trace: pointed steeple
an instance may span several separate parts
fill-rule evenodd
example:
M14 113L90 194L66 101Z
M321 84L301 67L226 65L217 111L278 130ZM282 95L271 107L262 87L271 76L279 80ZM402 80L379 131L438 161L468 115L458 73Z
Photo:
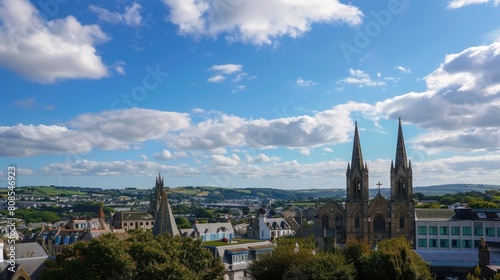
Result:
M97 215L98 220L99 219L103 219L103 220L105 219L105 215L103 211L103 207L101 203L99 211Z
M362 152L361 147L359 134L357 124L357 122L355 122L355 132L353 145L352 158L351 163L351 167L354 171L357 167L359 170L363 170L363 163Z
M167 194L165 189L163 189L160 202L159 209L156 214L155 223L153 227L153 235L160 235L166 232L173 236L180 235L180 233L175 221L171 208L168 202Z
M408 163L405 146L401 122L401 118L399 118L399 124L398 133L397 144L396 155L395 164L395 168L399 168L399 166L402 166L405 170L408 166Z

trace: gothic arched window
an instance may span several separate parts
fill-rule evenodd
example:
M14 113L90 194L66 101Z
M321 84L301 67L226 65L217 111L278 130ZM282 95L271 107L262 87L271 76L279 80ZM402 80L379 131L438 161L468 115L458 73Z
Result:
M355 228L358 228L356 229L360 228L360 217L358 213L355 218Z
M335 219L335 227L338 231L339 230L343 229L344 220L342 216L339 214L338 213Z
M403 198L407 198L407 189L408 187L404 181L404 180L399 179L397 185L397 197Z
M379 216L374 219L374 223L373 228L374 226L374 231L385 231L385 219L381 216Z
M327 216L326 214L322 216L322 228L324 229L328 229L329 227L329 219L328 214Z
M399 216L399 227L401 228L405 228L405 217L403 213L402 212Z
M356 198L361 198L361 183L359 179L354 179L353 182L353 197Z

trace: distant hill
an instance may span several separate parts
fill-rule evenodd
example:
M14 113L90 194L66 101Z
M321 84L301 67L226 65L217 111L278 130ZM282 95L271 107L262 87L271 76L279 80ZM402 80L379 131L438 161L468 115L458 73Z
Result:
M441 185L425 186L414 187L413 193L418 193L416 192L422 193L427 196L428 195L440 195L448 193L454 193L474 191L483 192L486 190L500 190L500 185L473 184L445 184Z
M244 199L269 198L281 200L310 200L318 198L334 198L343 199L345 196L345 189L340 188L332 189L309 189L289 190L269 188L225 188L206 186L183 186L168 189L168 193L169 199L175 200L180 199L187 199L199 197L211 201L218 201L234 199ZM15 191L21 194L28 194L54 196L59 196L81 194L106 194L116 196L122 196L135 197L139 199L148 199L150 194L151 189L128 188L124 189L80 188L82 187L52 186L28 186L17 188ZM414 193L421 193L427 196L432 195L440 195L448 193L456 193L470 191L500 190L500 185L470 184L448 184L444 185L420 186L414 187ZM380 191L383 196L390 197L390 189L381 187ZM370 189L370 196L373 197L378 193L378 189ZM0 195L4 194L0 190Z

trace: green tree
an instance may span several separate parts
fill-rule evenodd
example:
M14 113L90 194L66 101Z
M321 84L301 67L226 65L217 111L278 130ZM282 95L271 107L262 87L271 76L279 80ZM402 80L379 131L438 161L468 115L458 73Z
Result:
M352 241L347 244L347 246L340 252L345 256L346 262L353 265L356 272L357 279L363 279L362 276L363 269L371 252L371 250L368 243L360 241Z
M285 275L293 268L300 265L303 262L311 261L314 256L311 250L301 249L297 252L294 252L295 247L283 244L279 244L272 252L261 255L259 258L251 263L248 268L249 273L254 280L267 280L286 279Z
M498 208L498 206L496 203L479 199L473 199L469 201L469 207L472 208Z
M202 208L200 208L196 210L194 214L195 214L196 218L208 219L211 220L215 218L215 216L212 211Z
M55 261L49 260L39 279L97 279L135 279L139 280L146 279L160 279L183 280L193 279L202 280L222 279L225 271L224 267L219 258L214 258L208 250L203 247L200 240L180 237L172 237L167 234L154 237L151 233L137 230L127 232L131 235L126 240L120 240L113 234L103 235L89 242L77 242L65 248L61 254L57 256Z
M352 280L356 279L356 272L353 264L346 263L343 254L326 254L322 253L303 261L298 265L290 268L290 270L285 273L284 279L295 280L330 280L334 279L339 280Z
M184 217L176 217L175 219L176 225L177 223L178 228L183 229L191 228L192 227L188 219Z
M416 280L421 280L434 279L434 278L430 271L430 268L421 257L412 250L407 240L403 238L399 238L382 241L377 244L377 250L371 252L368 258L364 258L364 265L360 271L358 272L361 279L372 279L376 280L381 279Z

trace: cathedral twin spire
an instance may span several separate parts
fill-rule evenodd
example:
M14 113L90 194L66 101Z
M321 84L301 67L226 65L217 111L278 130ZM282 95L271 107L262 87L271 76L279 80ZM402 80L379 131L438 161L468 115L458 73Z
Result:
M404 141L403 133L402 129L401 118L399 118L398 136L397 141L396 155L395 162L395 166L394 166L397 170L400 166L404 168L402 169L407 169L411 163L410 164L407 158L405 146Z
M356 121L355 126L353 145L352 158L347 170L347 195L348 199L362 198L366 200L368 196L368 167L366 162L363 162L362 151L357 123ZM408 198L408 190L407 188L403 194L403 190L399 191L392 191L398 188L403 189L408 187L412 187L411 178L411 162L408 161L405 146L403 133L402 129L401 118L399 118L398 134L397 141L395 163L391 161L391 197L398 196L405 194L405 198ZM359 189L362 193L356 190Z

